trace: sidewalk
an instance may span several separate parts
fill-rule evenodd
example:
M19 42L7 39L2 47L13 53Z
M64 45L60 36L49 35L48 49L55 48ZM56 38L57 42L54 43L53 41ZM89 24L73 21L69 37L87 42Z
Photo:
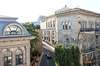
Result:
M54 53L55 48L46 43L47 42L42 41L43 44L51 48L53 51Z
M42 57L44 53L45 52L42 52L40 57L39 59L38 57L39 61L34 63L35 64L31 63L30 66L40 66L40 64Z
M40 65L44 52L42 52L40 59L37 65L37 66L41 66Z

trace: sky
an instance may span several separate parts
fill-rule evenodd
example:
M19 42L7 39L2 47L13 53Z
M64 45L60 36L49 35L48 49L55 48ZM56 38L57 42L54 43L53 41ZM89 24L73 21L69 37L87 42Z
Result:
M67 6L67 7L71 8L75 8L77 7L88 10L95 12L100 13L100 0L0 0L0 15L2 15L14 17L18 17L18 20L17 21L22 23L23 22L28 22L37 21L37 20L40 15L47 16L54 14L55 11L64 7L65 7L66 4Z

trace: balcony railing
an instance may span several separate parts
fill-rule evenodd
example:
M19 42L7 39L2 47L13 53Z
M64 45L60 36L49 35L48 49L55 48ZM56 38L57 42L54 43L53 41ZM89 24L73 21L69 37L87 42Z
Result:
M95 31L100 31L100 28L96 28Z
M80 31L81 32L87 32L94 31L94 29L92 28L84 28L86 29L81 28Z
M89 48L91 49L81 49L81 52L84 53L88 53L96 50L93 48Z

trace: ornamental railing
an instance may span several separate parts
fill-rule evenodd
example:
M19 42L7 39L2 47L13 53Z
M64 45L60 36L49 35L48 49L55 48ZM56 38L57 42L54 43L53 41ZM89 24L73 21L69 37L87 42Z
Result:
M100 28L96 28L95 31L100 31Z
M81 27L80 32L87 32L94 31L94 29L92 28L82 28Z
M81 52L84 53L88 53L96 50L94 48L90 48L88 49L81 49Z

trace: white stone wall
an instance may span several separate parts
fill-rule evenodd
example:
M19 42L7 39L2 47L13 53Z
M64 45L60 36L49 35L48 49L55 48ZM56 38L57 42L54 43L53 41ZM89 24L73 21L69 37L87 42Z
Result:
M3 51L0 51L0 60L3 60L1 61L0 62L0 66L4 66L4 54L3 56L4 52L9 51L12 53L12 66L16 66L16 50L20 49L21 51L22 49L23 55L23 64L20 64L20 66L30 66L30 40L20 40L22 41L19 40L17 41L6 41L8 42L4 41L0 42L0 49ZM19 65L18 64L18 66L19 66Z
M71 45L75 43L76 46L76 42L72 42L74 41L71 39L75 39L76 40L78 36L80 25L78 22L77 15L75 14L69 14L67 15L60 15L62 16L57 15L57 24L58 38L58 44L62 44L64 47L66 37L64 36L68 36L70 40L70 43ZM67 25L69 20L71 23L71 29L67 28L69 29L63 29L62 22L66 22L67 20ZM67 26L68 28L68 25ZM62 39L63 39L63 40L62 41Z
M91 39L92 37L94 42L93 48L94 46L96 49L96 45L95 36L98 35L99 37L99 39L100 40L100 32L96 32L95 30L90 32L89 31L87 32L81 32L80 29L83 28L83 24L86 23L86 25L85 29L90 28L96 29L95 28L97 27L96 22L99 24L100 24L100 15L96 13L90 12L86 10L73 10L75 9L70 10L70 9L66 7L64 7L68 9L66 10L65 8L65 11L63 11L64 9L61 10L60 8L59 13L57 12L59 11L55 12L55 17L50 17L44 18L48 21L46 22L50 22L50 20L54 20L54 18L56 23L55 30L55 37L56 35L55 39L57 42L57 44L61 44L62 46L66 46L66 38L69 38L70 45L78 46L80 50L81 53L82 45L82 41L83 43L85 42L81 39L87 38L86 43L87 41L87 44L85 48L89 49L88 48L92 45L90 45ZM71 23L71 29L63 29L63 21L65 25L66 20L67 22L70 21ZM47 31L51 31L52 29L53 28L49 27L44 28L46 27L42 25L44 24L41 24L43 28ZM85 53L81 54L81 60L80 58L81 64L82 66L83 64L83 54ZM91 52L93 55L93 52L97 52L99 50L95 49L97 50ZM100 41L99 42L99 46L100 45ZM87 57L88 54L90 53L86 54ZM45 36L45 35L46 34L42 35ZM42 20L44 20L43 18ZM44 25L46 25L45 23ZM100 46L99 47L100 50ZM67 26L68 28L68 25ZM100 26L99 27L100 29Z

